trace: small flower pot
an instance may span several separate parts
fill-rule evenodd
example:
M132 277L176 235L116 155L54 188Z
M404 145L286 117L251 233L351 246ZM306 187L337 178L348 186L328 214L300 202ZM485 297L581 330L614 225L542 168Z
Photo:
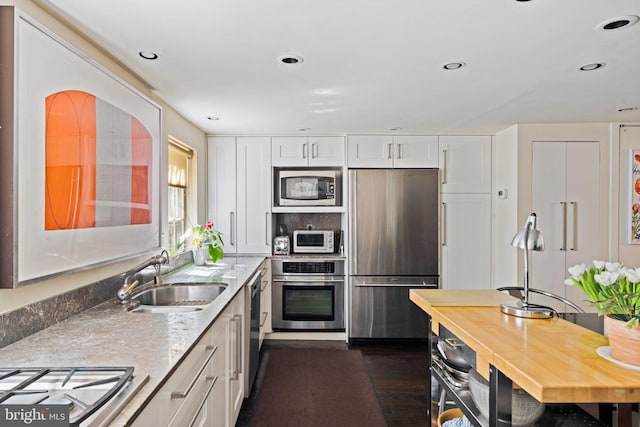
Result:
M604 321L604 325L606 333L608 337L611 350L611 356L615 359L628 364L640 366L640 327L628 328L625 320L618 319L612 315L606 315Z
M208 249L208 247L204 247L199 249L194 249L192 250L193 256L193 261L195 265L202 266L206 265L207 261L210 259Z

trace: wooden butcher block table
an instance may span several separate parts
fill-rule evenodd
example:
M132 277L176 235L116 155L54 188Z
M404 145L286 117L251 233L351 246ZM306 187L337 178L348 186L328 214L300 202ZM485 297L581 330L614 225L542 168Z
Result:
M427 313L433 331L436 335L443 326L476 353L475 369L490 381L491 400L489 426L509 425L512 383L523 389L540 402L549 403L617 403L618 427L630 425L632 404L640 401L640 371L626 368L603 358L596 353L597 348L608 345L608 339L602 335L560 318L542 319L521 318L501 313L500 304L515 298L495 290L438 290L411 289L409 299ZM604 410L605 418L611 415ZM611 405L600 405L605 408Z

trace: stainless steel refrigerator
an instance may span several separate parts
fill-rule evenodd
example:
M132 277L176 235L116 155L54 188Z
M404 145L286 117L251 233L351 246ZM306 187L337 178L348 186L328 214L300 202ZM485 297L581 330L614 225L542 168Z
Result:
M409 288L437 288L439 275L438 246L439 181L437 169L350 169L349 174L349 216L350 220L349 281L350 311L349 340L362 338L401 339L427 338L426 314L409 300Z

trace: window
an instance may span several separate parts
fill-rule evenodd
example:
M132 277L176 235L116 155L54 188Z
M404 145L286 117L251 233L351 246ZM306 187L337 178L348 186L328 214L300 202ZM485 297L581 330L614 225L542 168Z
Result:
M191 171L191 164L193 157L193 151L184 145L170 138L168 148L168 224L169 244L172 254L184 250L184 243L181 238L186 231L187 211L188 206L187 199L189 195L189 178Z

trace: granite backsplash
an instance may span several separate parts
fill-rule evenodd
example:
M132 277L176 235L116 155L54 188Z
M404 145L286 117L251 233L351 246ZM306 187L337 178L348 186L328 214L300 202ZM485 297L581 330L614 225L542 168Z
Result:
M1 348L28 336L115 297L117 289L122 285L124 277L123 273L53 297L48 299L24 306L14 311L0 315L0 348ZM171 258L169 266L163 268L162 272L165 274L182 266L192 262L192 255L190 250ZM145 282L153 280L154 273L153 268L145 269L143 276Z

